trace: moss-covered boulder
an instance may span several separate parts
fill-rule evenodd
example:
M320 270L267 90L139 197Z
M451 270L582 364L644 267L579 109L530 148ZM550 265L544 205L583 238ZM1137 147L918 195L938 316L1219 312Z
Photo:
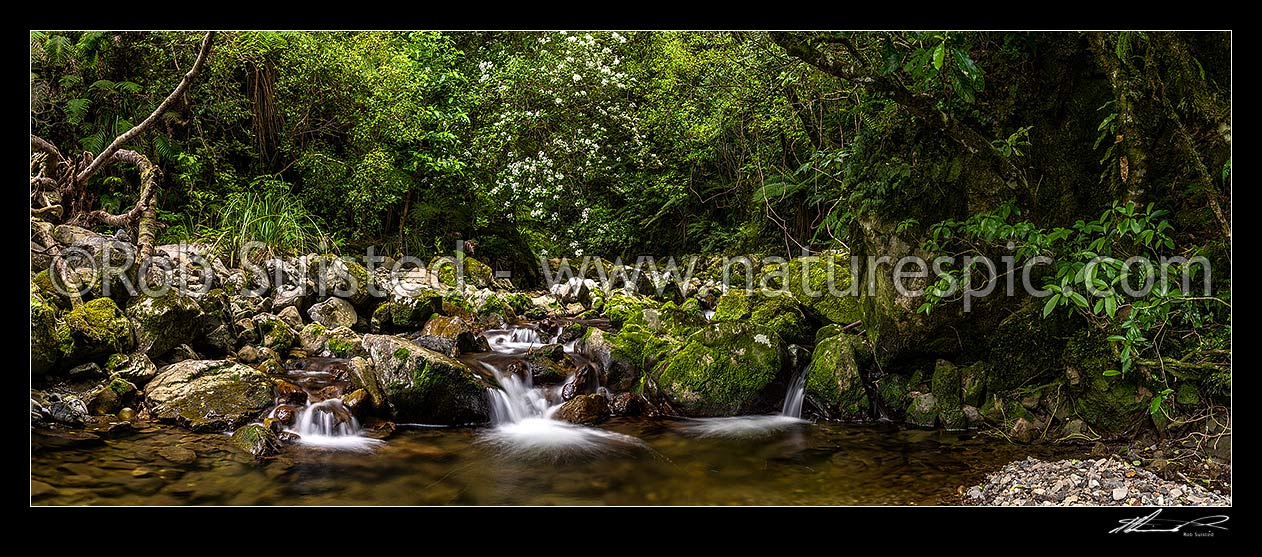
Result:
M806 394L831 416L841 419L858 419L869 416L870 402L863 383L860 368L870 357L860 337L846 334L840 334L823 339L817 344L807 371Z
M127 306L127 315L135 324L136 330L137 348L149 355L151 359L160 359L177 346L194 341L201 330L204 313L199 304L191 298L171 290L160 296L152 296L142 295L132 299Z
M235 430L230 437L233 446L256 458L260 458L276 454L281 450L281 444L275 433L265 426L260 424L248 424Z
M766 327L788 343L809 344L813 338L805 315L796 299L786 291L769 290L765 291L750 291L734 288L719 297L712 322L752 321Z
M395 421L437 424L460 424L486 422L490 414L486 382L460 361L394 336L369 334L365 336L362 343L369 356L371 365L351 365L352 384L365 389L373 400L374 407L386 410Z
M604 312L615 326L621 326L634 317L639 316L644 309L657 309L661 305L652 299L634 294L629 294L621 290L615 290L604 300Z
M1074 412L1098 432L1104 434L1115 434L1120 433L1144 417L1144 412L1151 399L1150 391L1139 378L1139 370L1133 370L1125 376L1104 376L1105 371L1120 368L1119 364L1103 335L1093 334L1089 331L1081 331L1070 338L1064 349L1064 360L1067 368L1072 368L1081 377L1080 386L1071 393L1074 405Z
M259 345L273 350L279 353L283 353L296 343L298 339L297 333L290 324L276 315L266 313L255 316L252 321L257 331L259 341Z
M298 333L298 344L308 355L319 357L348 358L368 355L361 345L362 337L347 327L327 328L317 323L312 323L303 327Z
M910 403L907 408L905 422L922 427L934 427L938 416L936 396L931 393L917 393L911 397Z
M645 371L653 368L679 341L664 335L657 334L636 326L628 326L616 333L610 333L594 327L587 330L583 336L576 344L576 349L599 363L605 375L600 382L614 392L632 390L638 384Z
M73 343L73 353L70 359L74 361L82 361L86 359L129 350L134 345L131 323L111 298L97 298L84 303L81 307L66 312L65 318Z
M909 383L908 377L897 374L888 374L874 380L875 396L880 398L879 403L889 412L891 420L903 415L908 405Z
M953 364L946 360L937 360L932 378L932 392L935 398L938 417L943 427L949 430L958 430L965 429L967 425L962 409L962 397L963 389L960 370Z
M983 360L960 369L961 382L963 391L963 404L980 408L984 401L986 383L990 368L989 364Z
M784 278L788 290L799 303L813 317L822 322L846 325L862 319L862 307L856 289L851 290L852 278L851 262L848 254L839 252L827 252L819 256L803 257L790 260L788 264L788 273Z
M120 377L115 376L102 385L88 393L84 398L89 412L95 415L103 415L114 414L131 404L137 392L136 385Z
M420 329L431 316L441 311L443 307L443 298L438 292L431 290L420 290L413 293L415 297L399 298L380 304L372 314L371 327L373 332L393 332L416 331Z
M150 358L142 351L136 351L129 354L114 354L107 358L104 370L108 375L120 377L137 385L143 386L153 379L157 374L157 368Z
M321 297L335 296L356 305L364 304L369 296L368 285L369 278L365 267L354 261L326 254L313 256L306 259L307 278L311 281L314 295Z
M784 345L779 336L762 326L746 322L724 322L708 326L687 337L682 349L666 358L653 376L660 393L679 411L691 416L726 416L760 412L776 408L782 400L771 400L765 391L776 381L784 366Z
M1065 348L1063 322L1056 313L1045 320L1042 316L1042 303L1027 302L1017 311L1007 317L987 336L991 361L996 363L989 370L985 390L996 393L1028 385L1045 383L1049 380L1060 376L1064 372L1063 355Z
M452 288L457 288L461 286L472 286L476 288L506 287L508 284L495 278L493 270L485 264L471 257L454 258L449 257L437 258L431 262L430 269L437 269L438 278L441 283Z
M67 324L58 317L58 308L48 299L36 292L36 287L32 285L30 312L31 340L31 373L36 376L43 375L55 369L60 361L74 352L74 342Z
M430 318L422 329L419 335L410 338L417 344L448 356L455 357L462 353L489 351L486 341L483 337L476 335L468 323L462 318L436 315Z
M312 305L308 310L308 314L312 321L330 328L344 327L349 328L354 327L358 320L358 316L352 304L343 298L331 297L322 302Z
M151 416L160 420L174 422L196 431L219 432L235 428L248 422L272 405L274 398L274 382L269 376L246 366L223 360L186 360L162 368L146 388L146 400Z

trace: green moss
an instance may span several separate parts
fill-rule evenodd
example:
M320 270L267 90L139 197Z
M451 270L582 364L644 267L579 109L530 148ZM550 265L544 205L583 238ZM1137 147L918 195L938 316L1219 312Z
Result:
M508 320L513 320L515 316L512 308L499 297L495 295L491 295L486 298L479 309L478 314L483 316L492 315L498 315Z
M1065 365L1074 368L1081 378L1084 385L1075 398L1075 411L1082 419L1102 432L1119 433L1141 416L1147 405L1148 399L1139 395L1141 381L1137 372L1133 371L1126 376L1105 377L1103 372L1118 365L1107 340L1101 335L1085 329L1071 337L1064 350Z
M1200 404L1200 396L1198 391L1195 386L1189 383L1182 383L1176 391L1176 402L1181 405L1186 405L1191 406Z
M392 354L394 358L402 360L409 358L411 354L409 350L405 348L401 347L395 350Z
M791 260L788 264L788 274L784 277L789 291L800 304L813 316L825 322L848 324L862 319L862 307L857 293L851 294L850 289L852 278L848 254L840 253L830 253L816 257L804 257Z
M605 303L604 309L606 314L615 326L622 326L631 318L639 316L643 309L657 309L659 305L647 298L626 294L621 291L614 291Z
M344 358L349 356L354 345L350 341L335 337L328 340L327 345L331 353L336 357Z
M714 322L731 321L735 321L747 318L751 310L750 293L743 289L738 289L734 288L723 294L718 300L713 318Z
M932 389L936 402L936 407L939 414L939 419L945 428L954 430L963 429L966 425L961 407L963 390L960 370L951 362L944 360L937 360L932 378Z
M257 321L259 327L262 334L262 345L277 351L283 351L292 346L296 339L296 335L288 325L279 319L264 318Z
M536 308L535 307L529 296L519 292L515 292L505 296L504 301L517 315L526 315Z
M688 338L683 349L669 357L656 374L656 381L659 388L675 406L689 415L712 416L736 415L754 410L760 393L775 380L782 367L781 340L768 329L749 323L719 323L700 330Z
M131 328L130 323L111 298L97 298L84 303L81 307L73 309L66 313L65 320L74 339L76 348L86 351L85 356L100 353L125 351L131 344Z
M907 398L910 391L908 387L908 378L900 375L888 375L876 381L876 389L878 394L885 405L885 407L895 413L901 413L906 409L908 402Z
M1060 376L1064 372L1063 355L1065 346L1058 318L1043 319L1041 315L1041 304L1026 303L1023 307L1006 318L987 337L989 341L990 361L1003 362L989 370L986 391L1000 392L1030 384L1044 383L1049 379Z
M835 412L841 419L852 419L867 415L870 403L862 382L855 345L859 338L850 335L841 334L824 339L818 343L812 357L807 373L806 393L825 405L831 412Z
M763 325L789 343L808 344L812 339L809 334L806 319L797 301L791 296L783 294L769 294L764 296L756 296L753 301L754 305L750 313L750 318L753 322Z

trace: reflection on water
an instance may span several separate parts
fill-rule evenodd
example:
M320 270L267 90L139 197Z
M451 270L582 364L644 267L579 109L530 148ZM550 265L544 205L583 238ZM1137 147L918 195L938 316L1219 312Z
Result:
M755 415L728 417L688 419L683 422L680 429L689 434L699 437L721 437L743 439L749 439L782 435L810 423L799 418L781 415Z
M532 431L525 437L546 444L525 450L520 443L501 443L503 435L513 435L512 428L407 428L366 454L301 445L286 446L280 456L258 463L230 447L227 436L191 433L176 428L152 427L122 438L87 441L33 434L32 495L34 504L233 504L237 505L336 504L470 505L489 504L608 504L612 505L677 504L819 504L936 504L951 501L958 487L972 485L1007 462L1032 454L1043 458L1084 456L1067 450L1017 446L983 436L875 425L787 423L783 430L760 429L756 436L702 435L708 429L749 429L741 421L614 419L597 428L572 428L560 422L517 424L526 428L547 427L548 432ZM568 447L585 447L560 460L545 446L550 437L559 438ZM542 465L533 455L552 459ZM643 446L622 436L639 438Z

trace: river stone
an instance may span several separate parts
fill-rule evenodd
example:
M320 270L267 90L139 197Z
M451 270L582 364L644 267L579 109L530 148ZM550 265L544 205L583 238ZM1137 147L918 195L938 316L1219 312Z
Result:
M579 424L594 424L602 422L610 416L610 410L607 398L603 395L598 394L578 395L562 405L553 416L553 418Z
M912 401L906 412L906 421L911 424L923 427L934 427L936 423L937 412L936 407L937 403L935 395L931 393L920 393L912 396Z
M344 299L335 297L331 297L323 302L314 305L308 310L308 314L312 321L328 328L344 327L349 328L353 327L358 320L358 316L352 304Z
M841 333L819 341L813 353L807 373L806 394L822 404L829 414L834 414L841 419L862 418L868 414L869 401L860 373L859 361L870 357L860 337Z
M758 324L747 322L725 322L709 325L688 336L682 349L666 358L653 377L661 394L671 406L689 416L727 416L766 411L780 406L783 397L769 397L765 392L776 380L782 370L784 346L779 336Z
M350 371L353 386L368 391L375 408L386 411L395 421L437 424L462 424L488 421L490 412L486 383L462 362L394 336L369 334L364 337L362 343L368 353L372 365L365 365L357 358L351 360Z
M116 352L128 351L134 344L131 322L119 309L113 300L108 298L98 298L85 302L81 307L72 309L64 314L64 319L69 328L70 338L73 342L70 358L71 362L78 362Z
M138 351L143 352L151 359L160 359L177 346L194 341L201 326L201 321L204 314L198 303L191 298L171 290L161 296L152 296L142 295L134 298L128 303L126 313L134 324Z
M280 451L280 442L275 433L263 425L257 424L249 424L239 428L232 433L231 440L234 446L256 458L273 455Z
M144 352L138 351L130 354L115 354L110 356L106 362L105 372L113 376L118 376L139 386L143 386L155 377L157 373L157 367Z
M196 431L224 431L244 424L273 404L273 380L267 375L240 364L222 360L189 360L163 367L146 388L147 403L153 418L165 421L172 421Z

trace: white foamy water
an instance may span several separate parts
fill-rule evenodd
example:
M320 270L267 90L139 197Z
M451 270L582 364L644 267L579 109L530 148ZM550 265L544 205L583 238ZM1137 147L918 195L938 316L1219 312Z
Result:
M346 409L341 400L335 398L308 405L298 415L293 431L300 436L299 442L304 445L343 450L366 452L383 443L383 441L363 436L359 421Z
M478 443L490 447L503 456L559 459L628 451L647 446L637 438L596 428L583 426L550 418L561 406L560 393L564 385L549 387L535 387L529 374L518 375L504 372L487 362L480 362L482 366L494 374L502 388L487 390L494 428L480 436ZM505 330L486 331L485 335L493 351L507 353L519 353L544 343L538 332L528 328L514 328ZM576 376L572 374L565 383L575 380Z
M683 423L682 428L685 432L698 437L709 438L719 437L726 438L755 438L775 435L790 431L808 422L799 418L780 415L766 415L762 416L744 416L690 419Z

